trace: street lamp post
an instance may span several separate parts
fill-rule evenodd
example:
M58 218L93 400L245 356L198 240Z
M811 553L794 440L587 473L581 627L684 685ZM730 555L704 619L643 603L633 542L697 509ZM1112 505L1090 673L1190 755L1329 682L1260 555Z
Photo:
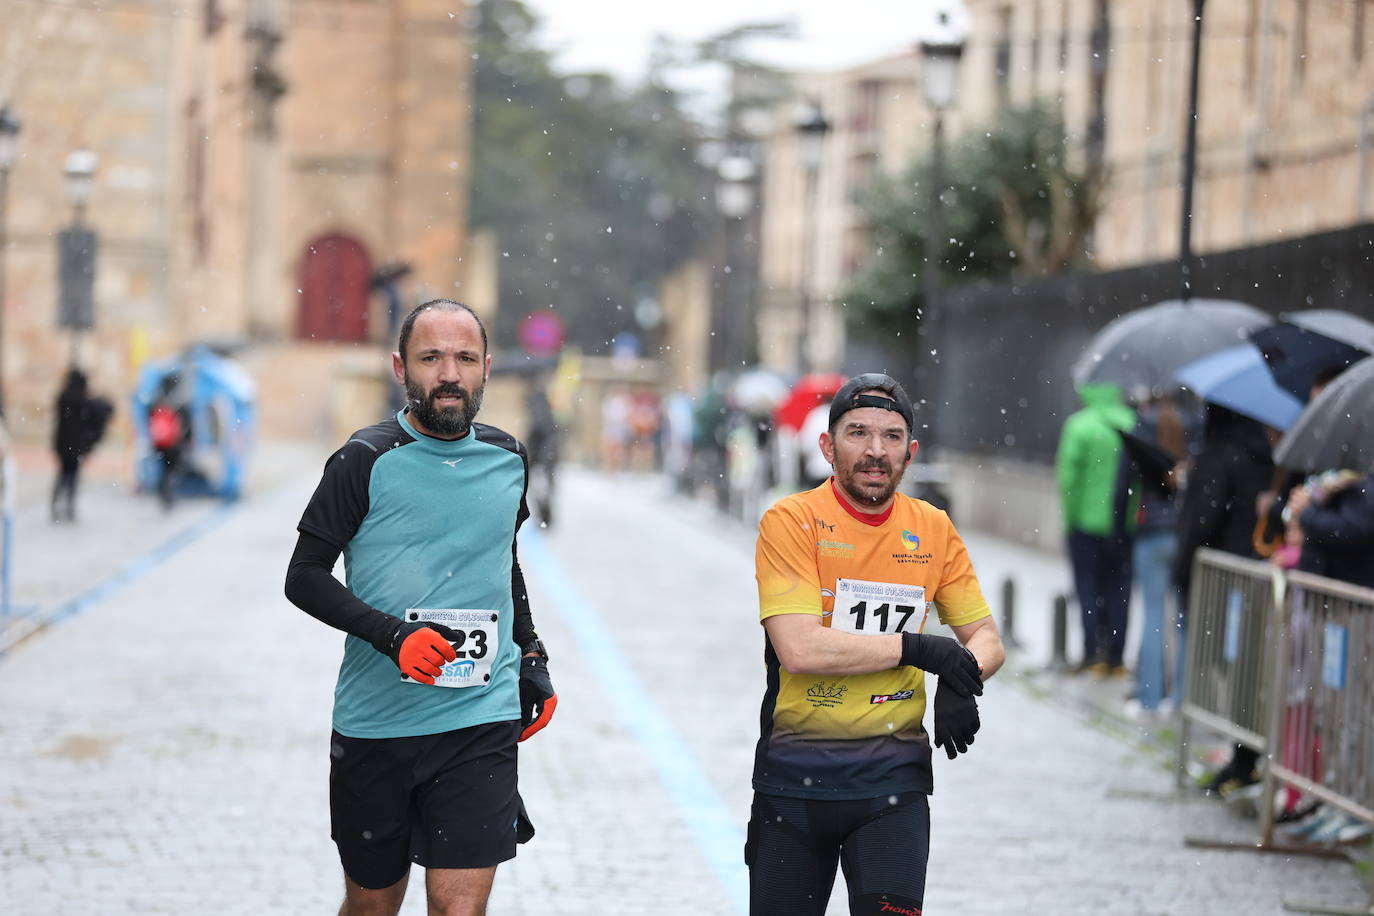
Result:
M7 228L8 222L8 193L9 173L17 158L17 146L21 122L10 106L6 104L0 107L0 419L4 418L4 395L3 382L4 376L3 357L4 343L3 324L7 291L7 280L6 271L8 240Z
M825 138L831 127L819 102L813 99L802 106L794 125L799 137L800 155L805 177L805 188L802 220L803 224L802 262L800 266L801 307L797 338L797 362L799 370L804 373L813 370L808 343L813 311L818 184Z
M713 357L711 365L713 371L728 367L735 370L753 359L751 298L747 276L752 266L741 244L743 223L754 210L755 195L753 182L756 170L753 160L746 156L735 155L722 158L717 167L716 206L723 219L724 266L712 329L716 336L712 340Z
M919 324L923 352L918 355L918 366L925 368L918 399L932 405L938 402L935 397L938 330L940 316L941 266L944 255L944 219L942 194L944 183L944 120L946 111L953 105L957 91L958 71L964 44L961 24L955 22L948 7L936 11L935 25L920 43L922 61L921 82L924 99L933 116L929 172L928 207L928 229L926 243L926 266L923 278L923 306Z
M73 208L72 224L59 233L59 325L72 331L70 361L72 366L76 366L78 333L94 326L94 280L98 241L95 231L86 225L86 211L98 164L98 154L88 150L78 150L69 154L64 165L68 199Z
M1188 303L1192 297L1192 280L1193 258L1191 248L1191 231L1196 157L1200 59L1203 18L1205 0L1193 0L1194 13L1188 115L1186 127L1183 172L1180 255L1181 300Z

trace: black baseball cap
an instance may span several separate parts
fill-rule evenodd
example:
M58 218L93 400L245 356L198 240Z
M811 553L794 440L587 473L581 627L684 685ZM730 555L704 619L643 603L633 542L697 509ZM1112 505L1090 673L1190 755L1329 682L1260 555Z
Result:
M898 413L906 422L910 433L914 435L914 412L912 404L901 384L884 373L864 373L853 377L844 383L833 398L829 410L829 423L832 429L842 415L852 409L864 407L877 407ZM874 390L883 391L888 397L860 393Z

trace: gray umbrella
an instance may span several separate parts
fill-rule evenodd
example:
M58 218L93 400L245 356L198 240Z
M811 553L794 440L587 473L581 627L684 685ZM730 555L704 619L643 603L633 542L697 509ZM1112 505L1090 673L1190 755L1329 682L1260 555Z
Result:
M1306 407L1275 449L1275 465L1296 470L1319 471L1338 469L1369 470L1374 463L1374 357L1369 357L1346 370Z
M1143 387L1163 389L1177 386L1174 377L1179 368L1203 357L1244 342L1249 331L1269 323L1270 317L1250 305L1229 300L1195 299L1188 302L1170 300L1132 311L1113 320L1096 334L1072 369L1072 378L1077 385L1092 382L1117 384L1124 388Z

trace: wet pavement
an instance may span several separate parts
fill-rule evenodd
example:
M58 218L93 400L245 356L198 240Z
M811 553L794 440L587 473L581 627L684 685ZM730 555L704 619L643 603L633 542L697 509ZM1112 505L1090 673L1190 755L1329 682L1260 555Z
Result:
M45 499L21 498L18 600L67 617L17 642L0 643L0 910L21 914L328 913L337 910L342 880L328 830L326 783L329 707L343 637L288 605L280 590L297 520L329 447L273 447L249 496L231 509L187 503L168 516L112 476L92 478L78 526L48 524ZM522 747L521 787L539 835L498 872L492 914L735 914L744 912L743 836L763 671L753 586L752 528L669 491L657 478L568 472L560 480L558 527L526 536L520 550L561 703L551 726ZM983 727L969 755L937 762L927 914L1279 914L1286 898L1357 906L1369 900L1354 868L1345 862L1189 848L1186 836L1254 840L1256 826L1213 801L1174 791L1167 749L1118 714L1125 683L1047 675L1051 599L1068 581L1061 558L969 533L970 553L996 609L1004 577L1017 577L1017 635L1025 647L990 684L982 702ZM403 913L425 912L418 871ZM28 493L46 485L35 461L24 473ZM829 913L847 912L837 893Z

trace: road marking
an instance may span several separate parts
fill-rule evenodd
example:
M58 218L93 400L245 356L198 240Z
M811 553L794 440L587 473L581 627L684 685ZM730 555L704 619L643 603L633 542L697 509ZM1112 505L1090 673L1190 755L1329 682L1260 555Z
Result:
M160 545L132 561L129 565L80 595L47 613L38 612L40 618L31 629L12 642L0 643L0 658L24 640L48 628L91 609L149 573L186 547L200 539L227 519L237 504L226 502L192 524L179 531Z
M748 913L748 877L743 861L744 836L720 796L707 779L695 755L651 699L601 619L567 577L538 531L527 527L520 534L520 549L525 561L554 600L555 606L574 634L582 651L593 660L593 669L615 705L625 729L645 748L676 808L738 913Z

